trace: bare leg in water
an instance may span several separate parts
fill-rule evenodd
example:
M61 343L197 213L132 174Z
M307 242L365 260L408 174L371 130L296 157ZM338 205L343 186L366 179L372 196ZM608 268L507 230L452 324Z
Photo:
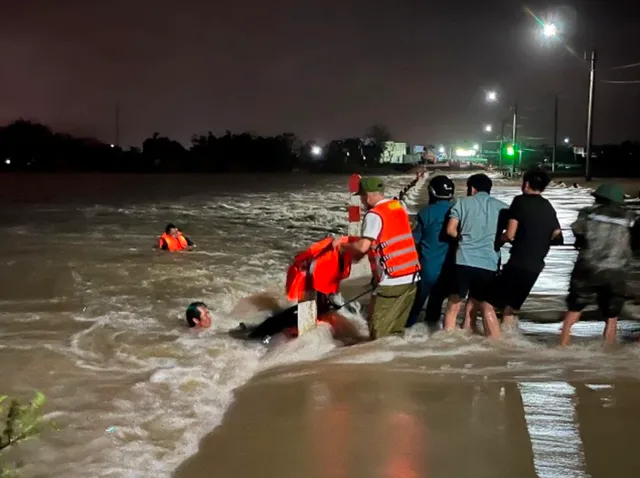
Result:
M574 324L578 322L581 316L581 312L568 311L565 315L561 333L560 342L560 346L566 346L570 344L570 331ZM605 344L611 345L617 343L617 329L618 317L607 319L604 331L603 337Z
M495 338L499 338L501 334L500 329L500 324L497 317L494 307L490 304L484 301L481 305L482 317L484 330L487 337Z
M503 326L506 328L516 328L517 326L517 322L515 316L515 310L508 306L506 306L503 312Z
M479 334L479 330L477 324L477 314L480 310L480 304L476 301L469 298L465 305L465 313L463 325L463 330L471 330L473 334Z
M461 305L462 300L458 294L454 294L449 296L445 312L444 319L444 327L443 327L445 331L451 331L457 329L457 318Z

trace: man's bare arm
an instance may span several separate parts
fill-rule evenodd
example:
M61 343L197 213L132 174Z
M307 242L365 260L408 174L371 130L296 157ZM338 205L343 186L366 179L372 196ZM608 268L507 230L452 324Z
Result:
M459 238L458 237L458 232L459 220L456 218L450 218L447 224L447 230L446 228L447 235L455 239Z
M354 260L360 260L370 249L372 244L372 240L367 238L361 238L357 241L352 243L342 244L341 246L343 250L350 250L354 255Z
M501 241L503 244L514 240L518 227L518 221L512 218L508 220L507 227L505 231L501 236Z

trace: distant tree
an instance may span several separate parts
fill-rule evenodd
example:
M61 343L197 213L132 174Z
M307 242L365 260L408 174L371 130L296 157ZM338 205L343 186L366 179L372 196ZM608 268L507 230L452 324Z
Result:
M367 166L368 165L379 164L385 149L385 143L392 140L392 136L386 127L380 124L376 124L368 129L364 139L363 150Z
M182 171L185 165L184 158L186 150L180 143L165 136L161 136L157 131L151 137L144 140L142 147L142 154L144 158L144 162L147 167L155 168L164 171Z

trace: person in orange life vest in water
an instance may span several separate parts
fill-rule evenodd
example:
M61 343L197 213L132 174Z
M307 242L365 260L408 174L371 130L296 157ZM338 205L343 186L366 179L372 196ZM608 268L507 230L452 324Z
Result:
M192 328L196 327L199 328L208 328L211 326L212 320L210 312L204 302L192 302L188 307L186 311L186 321L189 327Z
M159 239L158 247L162 250L167 250L171 252L186 250L190 250L195 247L195 244L187 237L182 234L174 224L168 224L165 229L165 233Z
M341 244L337 240L334 245L353 254L354 261L368 255L372 270L374 290L370 306L369 331L372 340L393 334L403 335L408 317L415 299L420 268L419 259L413 236L408 214L399 200L384 198L385 185L379 177L361 178L358 194L367 212L363 219L361 236L356 242Z

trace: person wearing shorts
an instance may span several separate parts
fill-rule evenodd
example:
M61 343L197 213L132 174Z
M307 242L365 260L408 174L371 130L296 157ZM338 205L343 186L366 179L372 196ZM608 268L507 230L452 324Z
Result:
M503 326L515 327L515 313L520 310L530 293L545 265L544 260L552 244L563 244L563 237L555 209L542 193L550 182L550 178L544 171L536 169L524 173L521 188L522 194L514 198L507 214L508 219L505 230L500 239L500 244L511 243L510 257L488 291L482 306L483 319L486 315L489 321L497 321L495 309L501 309L503 313Z
M595 205L581 210L576 221L571 226L576 239L575 246L579 251L571 277L569 291L567 298L567 311L564 318L559 344L563 346L569 345L571 328L580 319L583 309L593 301L594 295L602 317L606 322L604 333L604 342L611 345L617 341L617 322L625 300L626 281L632 257L632 232L635 220L633 213L624 207L624 192L619 185L606 183L599 186L593 194L595 198Z
M451 210L446 231L448 235L457 240L454 286L448 298L444 321L444 329L450 331L457 327L456 321L463 299L468 296L472 304L468 315L473 318L484 300L489 286L494 280L499 261L499 252L495 249L501 211L508 208L507 204L490 196L492 180L486 174L474 174L467 180L467 197L458 200ZM488 335L499 335L499 327L490 324L485 326Z

